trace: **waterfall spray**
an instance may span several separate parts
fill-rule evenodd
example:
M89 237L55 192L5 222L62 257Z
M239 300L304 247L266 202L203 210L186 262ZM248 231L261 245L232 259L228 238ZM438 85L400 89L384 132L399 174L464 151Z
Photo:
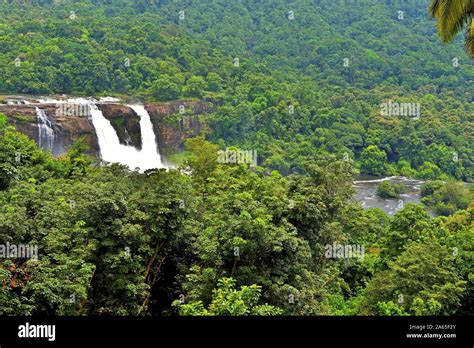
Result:
M53 152L54 146L55 134L51 120L49 120L45 110L36 107L37 122L38 132L38 146L46 150Z

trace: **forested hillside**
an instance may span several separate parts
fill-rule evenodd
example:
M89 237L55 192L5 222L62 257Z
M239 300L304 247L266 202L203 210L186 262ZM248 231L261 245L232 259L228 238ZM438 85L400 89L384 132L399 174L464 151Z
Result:
M79 142L56 160L0 117L0 243L38 244L39 260L0 259L0 314L98 315L460 315L473 313L474 206L471 193L459 181L474 180L474 64L463 48L462 36L447 46L436 35L436 21L428 16L428 1L243 0L227 1L38 0L34 2L0 1L0 94L111 96L156 101L187 99L213 101L215 111L202 117L209 132L188 142L181 170L131 171L116 164L99 167ZM356 174L401 175L429 180L422 188L423 204L436 206L437 217L430 216L424 205L407 204L391 218L379 209L364 210L353 198L352 180ZM258 166L218 163L217 152L232 147L258 151ZM419 112L404 114L391 108L393 103L407 103ZM350 257L340 246L362 246L361 255Z
M127 1L89 1L35 1L40 5L1 4L0 35L0 93L61 93L87 95L125 94L159 100L172 100L180 98L213 98L220 104L217 111L206 119L212 131L208 138L222 146L238 146L258 149L261 163L285 173L299 171L303 160L328 157L355 159L362 172L373 174L401 174L431 179L439 178L442 173L464 180L473 179L473 114L474 67L472 61L463 51L462 39L447 47L438 41L435 21L428 17L428 1L385 2L375 1L299 1L292 3L281 1L240 1L229 3L225 1ZM390 102L419 104L418 115L381 116L381 104Z

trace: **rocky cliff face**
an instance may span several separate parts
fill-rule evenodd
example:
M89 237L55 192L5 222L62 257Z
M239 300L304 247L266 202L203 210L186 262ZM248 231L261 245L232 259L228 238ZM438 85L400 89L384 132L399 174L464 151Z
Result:
M213 102L208 99L203 101L176 101L165 103L155 103L147 104L146 108L151 117L158 143L160 149L165 156L174 153L179 152L183 150L184 140L201 134L205 127L204 115L214 110L215 106Z
M204 128L203 116L215 109L214 101L208 100L202 101L177 101L162 103L152 103L144 105L150 115L161 154L165 157L170 154L182 151L185 139L200 135ZM40 105L52 119L56 134L58 135L54 151L56 155L65 152L66 148L75 140L82 137L89 146L91 154L98 155L99 151L98 142L93 125L86 114L77 115L61 112L56 104L44 103ZM139 123L140 119L131 108L125 105L116 103L97 104L104 116L109 119L117 133L122 144L131 145L141 149L141 131ZM9 123L15 125L18 130L28 135L32 139L38 142L38 132L36 110L35 104L25 104L16 102L7 104L0 104L0 112L7 115ZM33 98L28 102L35 103Z
M99 153L98 143L93 126L87 117L83 116L67 116L59 112L56 104L42 104L41 107L53 121L53 125L57 137L55 143L54 154L58 155L65 152L68 146L72 144L76 139L83 138L89 146L89 153L95 155ZM10 124L14 125L19 131L27 135L38 143L38 132L36 110L36 106L28 104L8 105L0 104L0 112L6 115Z

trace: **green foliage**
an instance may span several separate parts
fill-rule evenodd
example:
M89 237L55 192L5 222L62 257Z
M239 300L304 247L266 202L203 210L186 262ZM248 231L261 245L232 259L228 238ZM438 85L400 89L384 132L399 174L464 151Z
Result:
M422 187L422 202L435 208L435 212L439 215L447 216L453 214L458 210L467 208L469 204L473 199L473 195L462 182L451 181L444 183L437 181L425 183Z
M471 86L474 71L472 65L460 58L461 71L450 66L451 57L463 57L461 43L441 47L423 6L408 8L403 23L392 16L399 9L388 1L371 4L347 2L342 23L337 1L294 2L295 15L304 14L305 20L287 20L288 3L282 0L242 1L191 1L186 8L186 22L178 22L179 2L64 0L59 3L50 0L21 4L0 2L0 93L62 93L85 95L123 94L159 101L187 98L211 100L216 109L201 119L207 135L186 141L186 158L180 170L152 170L140 175L115 164L97 169L84 153L84 143L74 143L65 155L56 159L9 126L6 118L0 114L0 242L37 244L39 260L0 259L0 314L49 315L400 315L462 315L474 312L473 215L472 195L460 183L429 182L422 187L423 202L445 216L432 219L422 205L407 205L391 218L378 209L365 211L353 202L352 178L358 169L365 174L415 176L431 180L453 178L465 180L474 178ZM256 150L262 167L217 163L217 150L232 146ZM380 102L394 99L422 104L421 118L381 116ZM324 246L334 243L365 246L365 256L360 259L326 259ZM401 189L383 184L379 194L394 197ZM342 67L341 57L351 57L348 67ZM188 303L175 302L182 293ZM69 11L76 11L77 18L71 20Z
M160 100L168 101L169 100L175 100L180 96L181 92L180 88L178 84L174 82L174 78L169 75L162 75L156 80L152 83L150 89L151 93L154 98Z
M398 198L401 193L403 193L404 189L404 185L402 184L391 183L388 181L383 181L378 185L376 193L379 197L386 198Z
M474 2L471 0L456 2L451 2L444 0L438 0L436 1L432 0L430 7L430 14L438 20L438 32L444 42L451 42L466 24L465 37L465 47L468 54L474 57L474 30L473 32L474 25L472 12L474 8Z
M219 145L255 149L271 168L286 174L301 171L302 163L309 160L352 158L363 173L416 176L427 179L439 178L442 174L464 180L474 178L472 124L474 112L470 84L474 76L474 69L458 40L448 46L438 42L434 23L422 4L405 9L405 18L402 22L392 15L400 9L392 1L377 1L360 4L355 1L344 5L344 21L340 23L341 7L329 0L293 4L296 20L287 20L288 6L284 0L240 1L235 2L198 0L187 4L185 19L179 21L178 12L183 10L178 1L142 2L112 0L105 2L66 0L59 3L49 0L29 3L0 2L0 93L104 95L117 94L162 101L190 98L208 98L216 103L215 111L205 117L208 139ZM421 103L421 118L381 116L380 104L387 100ZM452 57L458 57L459 68L452 66ZM348 67L343 66L343 57L351 57ZM371 28L372 37L368 40L366 28Z
M203 91L207 90L207 84L203 77L201 76L191 76L186 83L185 90L187 96L189 97L202 98L203 96Z
M418 172L417 176L422 179L435 180L440 178L441 174L442 174L440 169L433 163L429 162L425 162L418 168Z
M34 143L10 128L4 126L0 140L5 150L0 165L19 174L0 190L0 241L34 244L39 248L39 260L3 259L0 263L0 305L4 314L38 314L61 315L108 314L119 315L166 314L176 308L181 315L269 315L288 314L309 315L332 314L341 315L374 314L389 315L462 313L472 307L471 296L474 290L472 271L472 210L459 210L450 218L431 219L420 205L408 205L391 219L378 210L364 211L348 202L352 195L352 169L346 161L327 163L323 166L308 161L303 168L306 174L285 177L276 172L268 173L262 168L251 169L246 165L216 163L216 146L201 138L188 141L187 174L174 170L149 171L144 174L127 171L118 164L96 169L82 153L83 143L74 144L66 156L55 159L35 147ZM335 243L365 245L366 254L362 260L331 260L324 257L325 245ZM399 293L404 293L407 303L394 302ZM185 294L186 304L174 302L180 293ZM436 189L423 191L437 193Z
M211 303L209 304L208 308L204 308L204 304L200 301L184 304L177 300L173 302L173 306L177 308L180 314L186 316L243 316L248 315L269 316L282 314L282 310L268 304L258 305L259 300L261 296L261 287L256 285L246 286L242 286L239 290L235 289L236 281L231 278L221 278L217 284L217 289L214 289Z
M454 262L455 258L450 250L441 244L435 239L429 239L423 242L414 241L407 244L404 252L392 262L389 262L388 269L377 274L367 286L367 296L362 308L367 314L394 315L402 315L406 312L415 315L453 315L460 304L460 299L465 289L466 282L461 279L456 270Z
M396 304L392 301L387 301L389 302L379 302L378 304L378 308L380 315L387 316L404 316L408 315L404 309L404 308Z
M427 212L421 205L407 204L403 210L398 211L390 222L390 224L386 236L385 248L383 252L384 258L387 260L392 259L403 251L407 243L414 240L418 240L427 237L432 233L430 230L430 226L432 226L432 222Z
M218 155L218 147L215 145L208 142L202 137L198 137L186 140L186 150L189 154L185 161L185 165L191 169L195 178L198 183L203 184L210 178L211 174L216 168Z
M0 130L4 129L6 127L7 121L7 117L3 114L0 113Z
M377 175L384 175L386 172L386 165L387 157L385 152L374 145L370 145L362 151L361 155L360 160L361 169L362 173Z

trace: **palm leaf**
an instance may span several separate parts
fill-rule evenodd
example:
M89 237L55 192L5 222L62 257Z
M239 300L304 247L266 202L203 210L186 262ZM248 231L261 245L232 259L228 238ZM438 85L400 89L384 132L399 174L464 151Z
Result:
M474 57L474 23L473 19L474 15L474 0L432 0L429 10L430 15L438 20L438 33L444 42L448 42L452 41L465 25L466 26L465 37L465 46L467 53Z
M468 13L472 6L473 0L434 0L430 7L430 14L438 19L438 31L443 41L448 42L452 41L454 38L470 20Z
M467 53L474 57L474 20L471 19L471 22L466 31L465 40L465 46Z

